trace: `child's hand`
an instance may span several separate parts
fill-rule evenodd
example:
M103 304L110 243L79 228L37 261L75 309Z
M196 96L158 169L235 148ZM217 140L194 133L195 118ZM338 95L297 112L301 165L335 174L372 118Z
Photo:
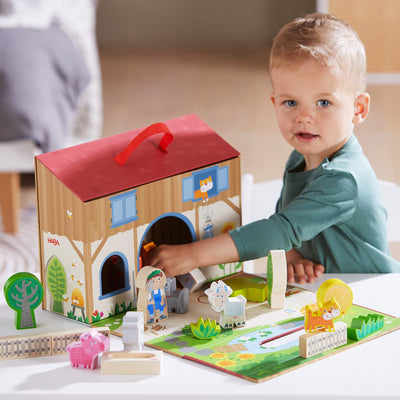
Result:
M160 245L149 252L143 261L143 265L149 265L163 270L166 276L173 276L185 274L193 269L193 264L191 261L191 256L188 245Z
M175 245L162 245L158 246L149 252L145 257L143 261L143 265L149 265L163 270L167 276L172 276L181 275L189 272L197 267L202 267L219 264L239 261L239 256L235 244L228 232L208 239L196 241L187 244Z
M294 283L296 282L302 284L307 282L312 283L316 280L315 279L323 275L325 268L323 265L315 263L312 261L304 259L301 254L294 249L293 249L286 253L287 261L287 279L288 283Z

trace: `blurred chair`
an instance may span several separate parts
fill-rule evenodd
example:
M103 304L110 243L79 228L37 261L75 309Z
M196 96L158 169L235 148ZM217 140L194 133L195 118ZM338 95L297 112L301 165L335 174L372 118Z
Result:
M17 233L19 226L20 194L20 173L32 173L34 169L34 155L40 151L30 139L26 139L9 142L0 142L0 205L4 232L9 233Z
M50 151L96 139L101 136L102 120L102 101L100 65L98 55L95 27L97 0L60 0L54 3L43 0L33 3L28 0L7 0L0 3L0 28L2 35L3 51L14 51L13 40L23 33L26 39L34 38L41 34L46 35L40 43L32 39L32 44L38 43L38 47L31 48L21 39L26 48L17 49L17 57L3 57L1 67L3 98L3 119L16 121L16 129L0 126L0 143L0 205L4 231L8 233L18 232L20 201L20 174L34 172L34 155L44 151ZM18 62L19 52L25 54L29 51L33 65L24 65ZM40 90L36 102L30 101L37 91L38 85ZM67 36L59 34L60 29ZM46 88L41 87L46 82Z

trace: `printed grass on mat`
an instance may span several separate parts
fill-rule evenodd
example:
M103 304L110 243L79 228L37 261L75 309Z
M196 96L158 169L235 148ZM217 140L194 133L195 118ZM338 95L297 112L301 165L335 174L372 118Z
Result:
M329 355L396 329L400 329L400 319L374 312L384 316L384 327L359 343L349 339L348 344L307 359L301 358L298 353L298 337L304 333L303 326L303 318L294 318L279 322L273 325L254 327L249 329L243 328L232 330L223 330L219 336L210 340L202 340L194 337L189 326L185 326L180 330L172 333L149 341L148 345L178 356L186 358L255 382L260 382L282 373ZM356 305L352 305L348 312L338 319L350 325L353 318L358 316L370 314L371 310Z

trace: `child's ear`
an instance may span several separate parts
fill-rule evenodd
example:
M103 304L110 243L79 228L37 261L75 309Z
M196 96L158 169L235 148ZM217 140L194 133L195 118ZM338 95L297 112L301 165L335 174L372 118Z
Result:
M274 106L275 106L275 97L274 93L271 93L270 98L271 101Z
M367 93L363 93L359 95L358 95L354 103L354 114L352 122L356 125L362 123L368 115L370 103L370 95Z

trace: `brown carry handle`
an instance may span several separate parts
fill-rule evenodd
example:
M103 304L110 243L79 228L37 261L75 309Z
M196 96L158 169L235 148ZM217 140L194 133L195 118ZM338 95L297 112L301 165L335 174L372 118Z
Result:
M127 160L136 148L145 140L151 136L156 134L163 133L164 134L160 141L159 146L163 152L166 152L167 147L173 141L173 136L166 124L160 122L151 125L146 128L135 137L123 151L114 157L114 161L121 166L125 164Z

